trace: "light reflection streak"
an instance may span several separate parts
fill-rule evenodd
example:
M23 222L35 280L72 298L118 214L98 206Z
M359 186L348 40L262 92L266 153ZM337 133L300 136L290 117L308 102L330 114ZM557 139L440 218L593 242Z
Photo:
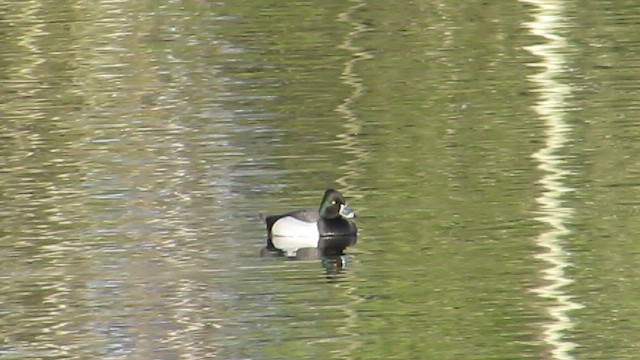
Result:
M353 41L363 33L368 31L368 26L353 19L352 14L357 11L366 6L366 2L361 0L352 0L353 5L344 12L338 15L338 21L347 23L352 26L352 30L346 35L343 43L338 46L341 49L347 50L351 55L350 59L346 61L340 77L342 82L352 88L351 94L343 100L343 102L337 106L336 110L344 120L344 132L338 135L340 146L346 154L353 155L353 159L347 161L341 168L344 175L336 181L343 192L348 194L349 197L357 199L361 198L354 190L347 179L356 175L355 173L359 167L357 165L366 159L367 155L366 151L357 145L357 137L361 132L362 122L353 111L352 107L353 103L363 96L365 89L359 76L354 72L354 68L357 63L364 60L371 59L372 55L360 48L354 45Z
M339 146L347 154L353 157L340 167L343 176L336 180L342 191L347 193L349 197L356 199L362 199L348 179L357 176L361 164L367 157L367 151L358 145L358 137L361 132L362 121L354 112L352 108L353 104L364 95L365 89L361 79L354 71L355 66L358 62L373 58L371 54L353 44L358 37L369 30L366 25L354 19L353 14L367 5L366 0L351 0L351 6L345 12L338 14L337 21L349 24L352 28L338 48L346 50L350 53L350 59L345 62L340 78L342 82L352 88L351 94L345 98L341 104L337 106L336 111L344 120L344 132L338 135ZM351 359L361 346L356 340L357 336L355 329L357 322L357 313L353 307L363 300L355 294L355 288L349 280L338 284L345 289L345 296L349 298L349 302L339 308L344 314L344 325L338 328L337 331L341 338L347 339L347 345L340 352L340 358ZM364 210L360 203L359 209ZM350 276L347 271L344 276Z
M569 47L564 38L557 31L566 26L563 19L563 2L559 0L520 0L535 6L534 20L526 24L531 33L544 39L544 43L527 47L527 50L542 60L529 66L540 67L542 70L528 79L538 86L540 99L534 108L546 126L544 147L531 156L539 162L539 168L545 173L540 181L544 189L543 193L536 199L540 207L539 216L535 219L551 227L537 237L536 242L543 250L535 256L550 266L540 272L547 283L533 290L540 297L551 300L552 304L546 308L551 320L544 325L543 340L551 349L552 358L565 360L574 358L571 353L578 345L566 339L566 332L574 327L575 323L570 316L570 311L584 307L574 300L565 287L574 281L566 274L566 268L572 265L570 255L564 247L564 240L572 231L565 226L572 215L573 209L565 205L562 198L565 194L574 190L564 180L572 174L565 167L565 159L560 153L565 147L571 135L571 128L565 121L566 106L565 102L571 93L571 87L556 79L566 71L567 65L564 56Z

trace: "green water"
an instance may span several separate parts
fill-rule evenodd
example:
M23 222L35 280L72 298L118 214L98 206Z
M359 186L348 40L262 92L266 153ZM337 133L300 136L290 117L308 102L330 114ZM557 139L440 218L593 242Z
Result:
M639 65L636 26L640 8L628 2L605 1L437 2L310 1L65 2L55 4L36 0L7 2L0 6L0 161L0 264L0 359L167 359L190 358L251 359L636 359L640 340L638 221L640 181ZM259 215L316 206L327 187L339 188L357 213L360 237L342 261L295 261L257 256L266 238Z

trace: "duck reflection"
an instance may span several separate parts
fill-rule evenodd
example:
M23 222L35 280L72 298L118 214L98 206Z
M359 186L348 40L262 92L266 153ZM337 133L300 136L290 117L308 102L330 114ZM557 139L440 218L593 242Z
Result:
M321 265L330 280L336 280L335 276L340 274L347 266L350 256L343 254L346 248L355 244L357 240L357 235L345 235L341 236L320 237L315 239L318 245L315 247L308 247L308 243L309 239L302 240L296 237L285 237L279 236L276 243L284 248L276 248L273 241L275 236L268 239L267 246L261 249L260 256L265 257L285 257L292 260L299 261L312 261L321 260ZM302 247L295 247L301 244L306 245Z
M347 247L355 245L357 241L357 234L350 235L326 236L310 238L305 236L284 236L276 235L272 236L267 239L267 245L261 250L260 255L264 257L268 257L285 256L297 260L316 260L334 257L339 257L344 255L344 251ZM309 246L310 242L318 245L314 247Z

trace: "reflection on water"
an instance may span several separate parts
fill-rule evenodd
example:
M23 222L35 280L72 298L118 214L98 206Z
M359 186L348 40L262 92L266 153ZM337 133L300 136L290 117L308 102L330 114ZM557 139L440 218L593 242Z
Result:
M363 120L357 117L352 108L357 100L364 95L365 89L361 78L355 73L355 67L358 62L372 58L372 55L353 44L354 40L369 30L367 26L361 22L356 21L353 17L354 13L366 6L366 1L356 0L346 11L338 15L338 21L348 23L353 29L347 33L339 48L349 51L351 57L345 62L340 79L352 89L352 93L344 99L342 103L337 106L336 110L344 120L344 131L338 135L340 146L352 159L347 160L341 167L344 173L337 181L342 191L357 199L361 198L349 182L349 177L356 177L361 165L366 159L367 153L357 142L362 129Z
M165 40L179 27L189 27L189 17L168 13L128 12L126 2L106 2L85 7L64 3L43 5L43 1L22 1L3 5L2 38L3 45L2 97L0 101L3 171L0 179L2 264L5 270L0 283L0 296L3 338L0 344L0 357L33 358L179 358L187 354L196 358L211 358L221 345L202 340L219 332L226 317L223 301L232 291L207 284L213 262L221 269L230 268L234 256L223 257L207 254L208 246L223 254L228 244L224 234L230 232L218 220L231 218L228 203L233 200L229 170L244 154L229 140L239 128L223 105L230 81L216 74L216 66L184 67L197 47ZM207 43L222 54L212 30L216 22L205 23L190 44ZM194 183L213 182L217 185L197 192ZM204 229L195 224L205 218L218 219ZM192 89L201 81L214 96ZM75 21L74 15L92 21ZM207 167L205 159L216 159Z
M542 37L546 41L542 44L526 47L531 53L541 58L541 62L529 65L541 68L540 72L530 78L540 89L540 100L534 108L546 125L545 146L533 154L544 174L540 181L545 191L537 198L540 208L539 221L550 226L550 230L539 235L536 242L544 251L536 255L550 266L542 271L543 277L548 283L534 290L540 296L555 301L547 310L552 320L545 325L544 340L551 348L553 359L574 359L570 352L578 345L565 339L566 331L574 327L574 322L570 316L571 311L582 307L567 291L566 286L574 281L564 272L571 264L571 258L562 244L571 232L566 226L572 215L572 209L563 204L562 196L574 190L566 184L566 179L572 174L566 168L565 162L561 153L571 135L571 128L565 121L566 107L565 102L572 89L556 79L568 68L563 55L568 52L568 45L563 37L558 34L558 30L566 26L563 20L563 1L523 0L534 5L534 21L526 23L532 34Z

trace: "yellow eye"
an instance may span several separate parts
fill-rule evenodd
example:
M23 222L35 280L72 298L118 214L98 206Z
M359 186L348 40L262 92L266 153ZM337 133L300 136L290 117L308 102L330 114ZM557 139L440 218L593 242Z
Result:
M335 205L336 203L335 199L334 201L331 202L332 205Z

